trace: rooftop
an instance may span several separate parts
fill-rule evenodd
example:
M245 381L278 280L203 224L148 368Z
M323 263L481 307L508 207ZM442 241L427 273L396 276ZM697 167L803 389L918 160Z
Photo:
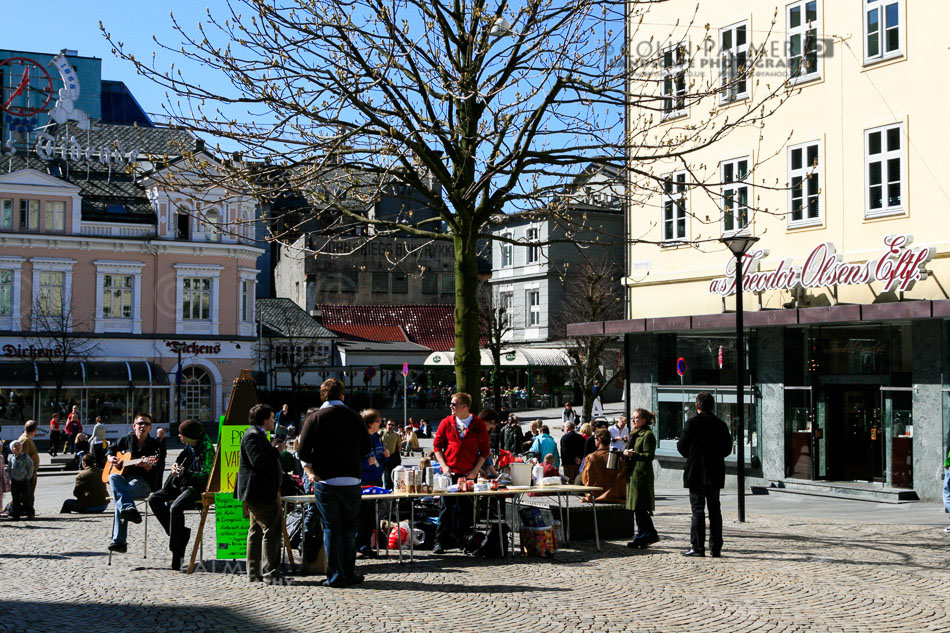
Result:
M422 345L434 351L445 351L453 349L455 345L454 322L454 305L391 305L371 306L321 305L316 308L322 312L322 324L328 329L346 338L366 341L385 342L410 342Z

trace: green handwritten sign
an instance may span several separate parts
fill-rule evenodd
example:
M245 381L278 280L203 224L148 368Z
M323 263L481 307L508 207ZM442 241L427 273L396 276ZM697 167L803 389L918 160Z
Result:
M244 517L242 502L234 498L231 492L215 494L215 525L217 549L216 558L220 560L243 559L246 555L246 547L249 519Z

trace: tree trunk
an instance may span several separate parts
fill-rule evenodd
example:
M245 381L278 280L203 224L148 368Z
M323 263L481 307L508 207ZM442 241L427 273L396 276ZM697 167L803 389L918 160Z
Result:
M462 235L455 235L453 240L455 253L455 337L455 366L458 390L470 394L472 398L472 411L477 414L481 409L480 377L481 373L479 342L480 338L476 246L476 238Z

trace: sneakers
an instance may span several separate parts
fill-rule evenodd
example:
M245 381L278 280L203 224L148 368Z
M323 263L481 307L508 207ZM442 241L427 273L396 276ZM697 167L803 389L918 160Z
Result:
M949 526L943 530L946 533L950 533L950 526Z
M108 545L108 551L116 553L127 553L127 543L120 543L113 541Z
M128 508L123 509L121 513L121 518L132 523L137 524L142 524L142 519L141 515L137 509L133 506Z

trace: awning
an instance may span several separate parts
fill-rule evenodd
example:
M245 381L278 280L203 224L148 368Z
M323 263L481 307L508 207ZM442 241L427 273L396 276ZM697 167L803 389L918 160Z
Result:
M567 367L571 364L566 350L557 348L518 348L504 351L501 356L501 368L556 367ZM454 352L434 352L427 357L424 366L429 367L441 367L450 368L454 367ZM485 349L480 349L480 365L484 368L493 368L491 352Z
M105 386L124 388L131 386L139 388L153 386L169 386L169 380L165 371L156 364L144 361L86 361L67 363L64 369L63 388L75 388ZM55 386L59 366L43 361L0 362L0 387L46 387Z

